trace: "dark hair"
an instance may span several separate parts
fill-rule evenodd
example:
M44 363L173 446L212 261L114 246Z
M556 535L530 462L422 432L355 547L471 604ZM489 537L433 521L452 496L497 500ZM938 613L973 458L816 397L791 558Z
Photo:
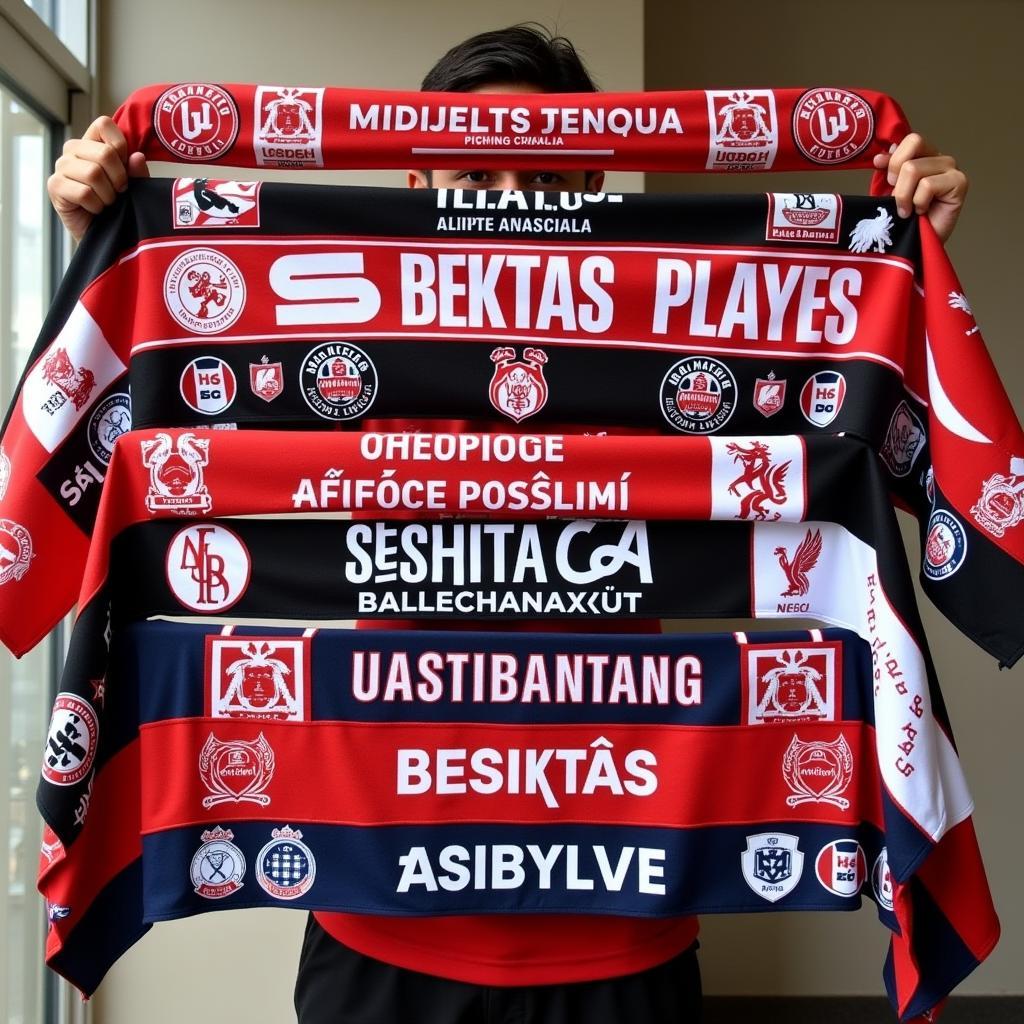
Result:
M423 91L467 92L488 84L523 84L537 87L538 91L552 93L579 92L597 92L597 87L572 43L564 37L551 35L541 24L525 23L475 35L452 48L432 67L423 80L421 87Z

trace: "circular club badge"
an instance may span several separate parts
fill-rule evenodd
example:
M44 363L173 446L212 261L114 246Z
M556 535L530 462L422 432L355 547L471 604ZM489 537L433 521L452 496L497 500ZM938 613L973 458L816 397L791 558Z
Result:
M89 446L96 459L104 465L109 464L116 439L131 429L131 400L128 393L115 393L100 403L89 420L87 433Z
M873 866L872 873L872 887L877 903L886 910L893 911L894 907L894 891L892 878L887 859L887 848L883 847Z
M230 608L242 598L248 586L251 570L251 558L243 541L232 530L217 524L197 525L181 529L170 542L166 558L166 576L168 584L178 601L185 607L197 612L218 612Z
M735 410L737 389L735 378L727 366L717 360L704 357L689 357L674 364L663 378L660 395L661 412L676 430L692 434L704 434L716 432L727 423Z
M42 768L42 778L56 786L70 786L79 782L88 775L95 758L99 728L97 716L91 705L81 697L67 692L60 692L55 699L45 747Z
M342 343L324 343L313 348L305 357L300 368L300 387L304 400L317 415L329 420L346 421L361 417L375 401L378 388L378 379L375 366L365 352L355 346Z
M808 159L819 164L838 164L854 159L867 147L874 137L874 116L871 106L862 97L848 90L835 88L815 88L804 93L795 105L793 116L793 133L797 146Z
M967 538L963 527L957 519L944 509L934 509L929 519L924 547L922 566L924 574L930 579L935 580L947 579L959 569L965 560L967 545Z
M194 359L185 367L180 378L179 387L181 397L190 408L199 413L206 415L216 415L226 410L233 402L237 392L237 383L235 375L229 364L219 357L205 356Z
M238 109L233 97L224 89L213 84L189 83L174 86L166 90L156 101L153 114L153 123L156 134L163 146L182 161L207 162L216 160L231 148L237 137L240 121Z
M1 586L13 580L20 580L28 570L34 554L31 535L25 527L9 519L0 519L0 582Z
M195 892L206 899L222 899L241 889L246 866L243 852L231 840L235 837L230 829L216 829L202 832L203 843L193 856L190 867L190 876Z
M236 322L244 307L246 292L244 280L237 266L216 249L196 248L185 251L172 262L165 275L163 286L165 304L172 317L192 333L211 334L222 332Z
M841 897L854 897L859 893L867 877L866 859L860 844L855 840L844 839L831 842L824 846L818 854L815 864L817 879L828 892Z
M302 831L286 826L282 829L272 829L272 840L262 848L257 859L257 879L261 887L270 895L278 899L291 900L298 898L311 888L315 879L316 868L315 859L309 847L301 842Z

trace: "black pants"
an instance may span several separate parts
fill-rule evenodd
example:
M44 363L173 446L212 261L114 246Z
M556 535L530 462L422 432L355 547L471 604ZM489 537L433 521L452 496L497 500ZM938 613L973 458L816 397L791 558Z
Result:
M396 967L360 954L335 940L310 915L302 948L295 993L295 1003L299 1024L698 1024L701 1016L701 985L695 944L672 960L643 972L593 982L519 987L489 987L463 983Z

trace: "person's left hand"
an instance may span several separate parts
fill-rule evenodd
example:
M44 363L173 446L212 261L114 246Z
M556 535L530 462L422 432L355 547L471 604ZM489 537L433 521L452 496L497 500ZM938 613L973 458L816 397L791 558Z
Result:
M952 156L941 154L919 134L911 133L902 139L889 154L877 154L873 161L875 168L887 173L888 184L892 186L899 216L907 217L914 213L926 215L941 240L945 242L953 232L962 208L969 186L968 178Z

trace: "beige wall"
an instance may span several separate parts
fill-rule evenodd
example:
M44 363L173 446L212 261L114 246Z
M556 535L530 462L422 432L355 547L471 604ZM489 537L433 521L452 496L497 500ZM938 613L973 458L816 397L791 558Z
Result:
M1013 97L1023 83L1016 46L1024 29L1024 6L1013 0L886 2L863 0L855 6L824 2L734 0L728 5L661 0L529 2L508 6L396 0L373 4L308 0L209 3L181 0L172 10L154 0L101 0L101 98L109 111L133 88L151 82L199 79L413 88L436 55L467 34L534 16L575 40L605 89L676 88L738 84L865 84L900 98L915 125L959 158L972 174L973 194L951 250L1001 372L1022 408L1024 365L1010 303L1021 263L1010 246L1024 231L1016 181L1024 156ZM196 1016L219 1020L287 1021L303 922L301 914L250 911L159 925L116 965L94 1001L97 1024L163 1024ZM1006 934L1000 947L962 991L1024 993L1024 905L1014 855L1021 841L1019 783L1024 765L1021 742L1011 733L1024 718L1023 669L1003 675L922 600L922 606L977 804L977 824ZM703 958L707 989L712 993L877 994L885 936L871 909L848 915L778 915L705 919ZM651 189L765 189L765 181L652 179ZM358 183L399 184L397 172L321 176ZM864 176L831 176L821 188L863 190ZM613 176L610 188L639 189L640 175ZM792 187L793 177L772 176L779 189ZM170 165L155 165L154 173L171 174Z
M1019 416L1024 414L1024 341L1016 308L1022 263L1018 249L1024 228L1020 181L1024 141L1011 113L1024 85L1020 48L1024 33L1024 5L1017 0L860 0L855 4L833 0L731 0L724 15L721 4L647 0L645 27L645 87L649 89L764 85L861 85L890 93L901 102L913 127L959 160L971 175L971 194L962 220L948 248ZM1024 774L1024 748L1018 732L1024 717L1024 666L1000 674L993 661L954 630L920 594L919 601L976 805L975 821L1004 932L997 951L958 991L970 993L1024 993L1024 889L1020 882L1019 851L1022 840L1020 781ZM706 918L703 925L705 984L711 993L876 993L883 936L870 907L855 915L786 915L751 918ZM747 191L802 189L865 191L867 174L850 172L831 175L647 176L648 190ZM917 552L916 534L907 529L912 564Z

